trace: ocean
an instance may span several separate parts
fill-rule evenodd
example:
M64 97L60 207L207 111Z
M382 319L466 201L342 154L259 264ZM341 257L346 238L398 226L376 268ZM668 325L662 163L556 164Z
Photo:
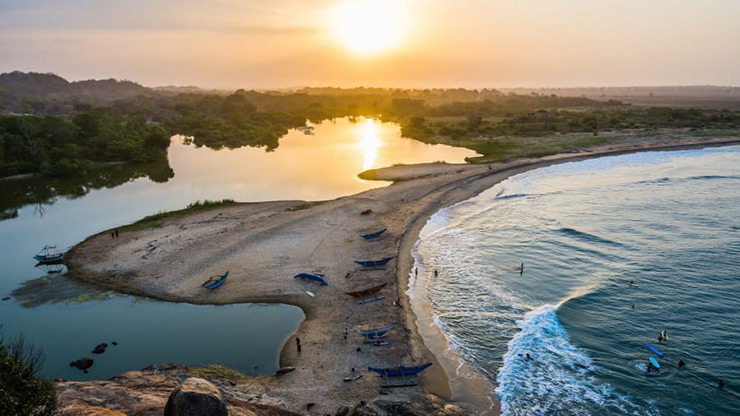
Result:
M680 151L644 152L555 165L513 176L476 197L436 213L423 229L414 251L420 277L410 282L411 291L422 291L430 303L432 316L453 350L488 379L505 415L599 414L670 415L740 415L740 146ZM648 358L656 358L662 369L647 372ZM663 353L661 358L646 348L649 343ZM658 341L660 331L667 331L668 340Z

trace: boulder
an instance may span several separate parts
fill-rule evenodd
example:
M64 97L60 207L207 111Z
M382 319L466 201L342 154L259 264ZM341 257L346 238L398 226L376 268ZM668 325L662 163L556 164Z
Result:
M413 416L417 414L413 411L413 406L410 402L404 401L376 400L374 403L376 406L384 411L390 416Z
M72 367L79 368L77 369L83 370L84 373L88 373L88 369L93 365L94 361L93 359L88 357L84 357L74 361L69 364L71 368Z
M92 352L92 353L96 354L100 354L104 353L107 348L107 343L101 343L97 345Z
M206 380L200 378L192 377L187 379L171 393L165 407L164 416L191 416L203 415L216 416L227 416L228 412L226 404L216 386Z

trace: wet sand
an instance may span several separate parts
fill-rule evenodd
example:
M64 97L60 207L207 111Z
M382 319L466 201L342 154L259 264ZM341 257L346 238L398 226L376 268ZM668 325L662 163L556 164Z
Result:
M405 292L413 265L411 249L428 218L440 209L472 197L512 175L538 167L606 155L654 149L671 149L738 144L737 138L705 140L636 141L616 146L494 165L425 164L385 168L374 172L375 179L396 181L390 186L324 202L286 201L237 204L165 219L158 227L137 231L122 230L119 238L111 238L108 231L91 237L69 251L66 260L71 276L125 292L176 302L215 304L255 302L278 302L300 306L307 317L281 350L281 366L295 367L295 371L279 376L261 377L249 382L264 389L260 401L304 413L308 403L315 403L309 414L334 413L339 406L351 406L361 400L370 403L378 399L428 403L429 393L454 401L463 400L473 414L486 410L463 393L471 391L458 383L451 383L448 374L455 374L447 357L441 364L429 350ZM367 366L392 367L399 364L414 365L432 361L436 364L422 374L420 386L389 389L380 388L380 378L367 370ZM394 325L387 338L389 346L366 345L356 331ZM376 301L361 304L344 293L373 286L388 283ZM210 277L227 271L231 272L225 284L212 292L200 286ZM330 285L324 287L292 278L300 271L323 275ZM439 356L447 344L438 330L425 338ZM385 267L363 268L353 260L375 260L391 256L395 257ZM359 236L386 228L385 234L367 242ZM353 367L364 377L352 382L343 381ZM489 385L480 378L476 391L488 391ZM297 353L296 338L301 339L301 352ZM346 327L350 335L345 342L342 333ZM426 318L421 308L420 323Z

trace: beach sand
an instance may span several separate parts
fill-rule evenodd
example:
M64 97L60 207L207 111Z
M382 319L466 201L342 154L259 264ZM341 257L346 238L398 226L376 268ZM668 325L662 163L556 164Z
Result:
M424 164L386 168L372 172L377 179L394 181L394 185L323 202L287 201L237 204L165 219L159 227L136 231L123 231L117 239L106 232L90 237L68 252L66 262L71 276L121 291L170 301L200 304L221 304L255 302L277 302L301 306L307 317L281 351L280 366L296 368L283 376L266 376L250 381L265 390L260 400L305 414L307 403L315 403L309 414L333 414L339 406L382 400L429 403L432 394L467 407L466 414L497 413L497 407L488 410L488 397L478 403L465 387L451 383L447 373L455 374L448 361L442 366L426 345L417 326L417 319L405 294L413 262L411 249L428 218L440 209L472 197L512 175L546 165L594 157L598 155L625 153L655 148L672 149L737 144L737 138L705 140L636 141L616 146L493 165ZM380 377L367 371L367 366L392 367L402 363L408 366L432 361L436 364L420 375L420 386L380 389ZM390 344L378 347L364 344L356 331L381 327L394 324L387 338ZM379 300L361 305L344 293L373 286L387 282ZM200 285L210 277L229 270L229 278L222 287L209 292ZM292 278L301 271L323 275L330 285L323 287ZM353 260L374 260L394 256L384 268L362 268ZM388 230L378 239L366 241L359 235L384 229ZM350 383L342 380L355 368L363 377ZM447 348L444 339L437 330L434 350ZM482 378L476 392L487 392L490 387ZM296 351L296 337L301 339L302 353ZM348 341L343 340L343 329L349 329Z

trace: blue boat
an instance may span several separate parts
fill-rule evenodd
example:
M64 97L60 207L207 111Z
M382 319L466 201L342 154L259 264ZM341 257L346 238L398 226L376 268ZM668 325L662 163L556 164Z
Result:
M663 357L663 353L654 347L650 344L647 344L646 346L650 351L654 353L660 357Z
M361 235L362 238L368 240L379 237L382 234L388 229L386 228L385 228L381 230L373 233Z
M393 257L388 257L381 260L369 261L356 261L354 262L358 264L365 267L370 267L381 266L386 265L389 261L393 259Z
M205 289L213 290L223 285L227 278L229 273L229 270L223 275L216 275L211 277L204 283L202 285Z
M45 245L43 249L32 257L40 263L38 264L58 264L62 262L65 254L60 251L54 246Z
M411 367L407 367L402 364L397 367L391 368L380 368L368 367L368 370L375 372L381 375L389 377L393 377L413 375L417 374L423 371L433 364L430 362L425 364L417 366Z
M323 286L328 286L328 284L325 279L318 275L307 273L301 273L299 274L294 276L294 278L300 278L314 281L318 282Z
M358 331L359 334L366 337L370 339L383 337L384 336L394 327L392 325L383 328L371 330L363 331Z

